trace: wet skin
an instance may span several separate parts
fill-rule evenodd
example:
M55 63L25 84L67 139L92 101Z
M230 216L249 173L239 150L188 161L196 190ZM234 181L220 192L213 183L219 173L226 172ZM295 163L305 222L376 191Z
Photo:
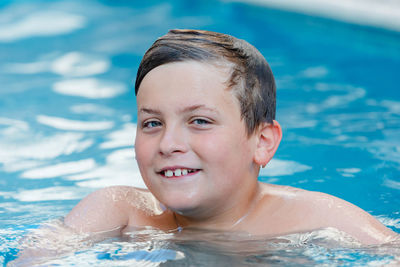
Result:
M347 202L326 194L302 190L289 187L265 184L257 181L260 166L267 164L272 158L281 140L282 133L278 122L261 124L251 136L246 133L245 124L241 118L239 103L232 90L227 88L229 68L196 62L180 62L159 66L148 73L143 80L137 96L138 116L138 124L135 144L136 156L141 174L148 190L129 187L115 187L103 189L95 192L80 202L65 219L65 225L82 232L95 232L117 229L118 234L137 226L151 226L166 230L175 229L179 226L239 231L244 231L258 235L276 236L289 233L309 231L327 227L334 227L349 234L365 244L383 243L395 238L396 234L384 226L366 212Z

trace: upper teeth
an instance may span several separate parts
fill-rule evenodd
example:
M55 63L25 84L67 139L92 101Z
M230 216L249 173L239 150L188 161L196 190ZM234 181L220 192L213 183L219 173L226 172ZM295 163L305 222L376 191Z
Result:
M171 177L173 176L178 177L183 175L187 175L189 173L195 171L191 169L176 169L174 170L168 170L164 171L164 175L167 177Z

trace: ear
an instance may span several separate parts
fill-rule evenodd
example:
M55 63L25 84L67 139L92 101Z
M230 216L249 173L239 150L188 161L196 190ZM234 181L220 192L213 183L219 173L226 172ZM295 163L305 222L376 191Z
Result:
M263 123L259 126L257 132L256 130L257 145L254 156L254 162L258 165L263 167L271 160L275 153L279 145L282 138L282 131L281 127L278 122L274 120L273 123Z

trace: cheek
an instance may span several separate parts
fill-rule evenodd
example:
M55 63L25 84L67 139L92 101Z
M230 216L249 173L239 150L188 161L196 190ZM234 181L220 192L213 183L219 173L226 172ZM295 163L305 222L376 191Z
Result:
M248 161L249 156L251 152L250 145L247 139L239 134L234 134L225 131L218 134L211 134L207 136L204 136L200 139L196 140L196 145L199 156L203 157L206 161L222 167L228 165L237 166L238 163L245 164L244 160Z
M208 134L210 135L205 135L200 138L196 138L193 143L195 148L194 150L202 157L206 159L208 161L215 161L229 150L228 147L230 146L226 139L223 136L214 134Z
M150 152L149 143L137 136L135 142L135 156L139 169L142 178L144 182L148 189L153 190L153 184L151 179L150 170L149 168L151 165L152 160Z
M136 137L135 144L135 150L136 158L138 165L142 172L142 166L148 164L148 162L151 156L151 151L150 146L151 148L151 143L148 142L143 138L139 135Z

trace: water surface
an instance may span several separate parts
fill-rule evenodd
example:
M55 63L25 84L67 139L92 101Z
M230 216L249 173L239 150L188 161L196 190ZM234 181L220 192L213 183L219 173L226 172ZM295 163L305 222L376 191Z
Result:
M277 80L277 119L283 127L283 140L273 161L260 174L261 181L326 192L347 200L365 209L395 231L400 232L400 138L400 75L400 36L398 32L343 23L327 19L280 11L242 3L228 3L216 1L105 1L44 1L15 1L2 1L0 8L0 262L4 263L15 257L21 237L45 222L62 217L83 197L97 188L118 184L143 187L135 160L133 148L137 118L133 85L137 68L142 55L155 39L171 28L198 28L224 32L247 40L258 48L269 61ZM304 246L273 249L265 239L260 247L267 243L265 251L231 253L228 245L238 242L227 242L217 251L213 242L218 236L211 233L206 243L195 240L177 241L174 233L160 233L160 237L143 241L150 246L137 249L152 257L170 253L185 256L182 265L191 261L201 264L202 258L246 260L255 263L285 263L295 265L304 260L308 264L366 265L384 261L398 255L397 246L390 245L377 248L347 249L315 245L312 241ZM89 258L106 265L112 260L125 264L123 255L135 254L136 242L109 239L71 255L62 257L60 261L90 262Z

